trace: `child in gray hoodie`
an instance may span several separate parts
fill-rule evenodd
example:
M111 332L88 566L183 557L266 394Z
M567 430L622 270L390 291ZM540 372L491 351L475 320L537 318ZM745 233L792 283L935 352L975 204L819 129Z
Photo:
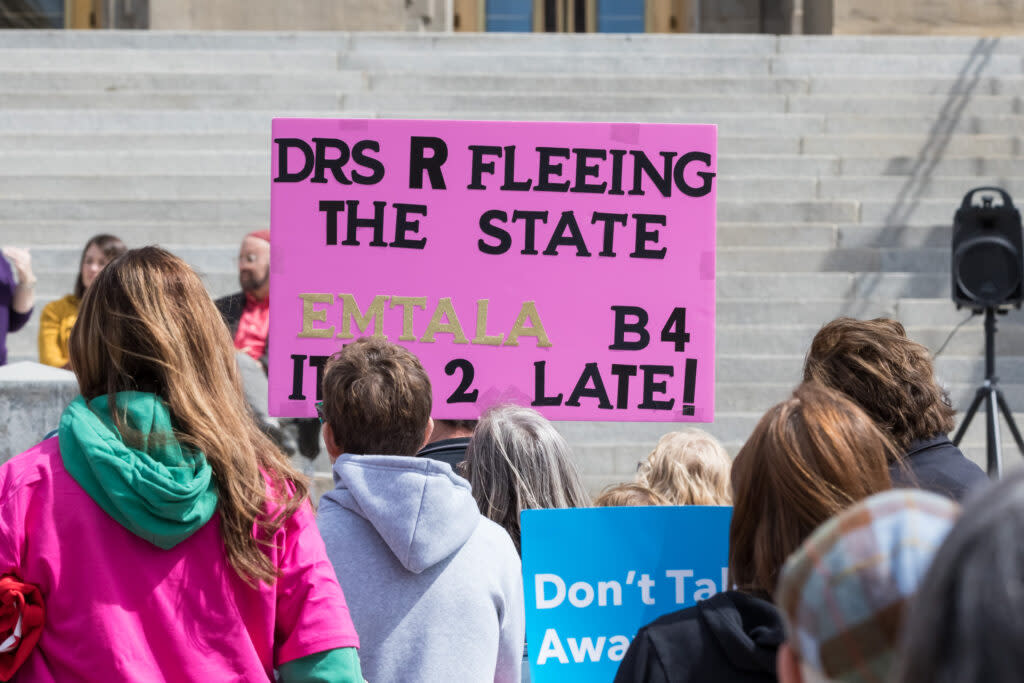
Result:
M402 347L369 336L348 345L330 359L324 371L322 413L325 443L334 463L335 489L322 496L317 522L362 643L360 656L363 674L371 683L448 681L517 683L520 679L525 625L520 559L509 536L500 526L481 516L467 481L454 474L448 464L415 456L432 430L430 382L417 358Z

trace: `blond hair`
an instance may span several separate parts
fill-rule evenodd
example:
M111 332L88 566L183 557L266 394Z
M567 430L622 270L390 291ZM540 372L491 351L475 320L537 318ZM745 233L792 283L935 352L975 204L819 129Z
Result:
M637 482L659 494L672 505L731 505L731 496L729 478L731 463L729 456L719 441L703 430L692 428L665 434L638 469Z
M594 507L625 507L669 505L669 501L658 493L645 486L635 483L622 483L606 487L594 500Z

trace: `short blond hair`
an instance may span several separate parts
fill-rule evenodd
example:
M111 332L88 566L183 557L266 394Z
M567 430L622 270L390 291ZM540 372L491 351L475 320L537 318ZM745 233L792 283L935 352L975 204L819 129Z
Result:
M700 429L693 428L664 434L638 470L637 482L659 494L672 505L731 505L730 475L731 461L722 444L711 435Z
M667 505L670 503L664 497L647 487L636 483L622 483L606 487L595 499L593 504L597 507L622 507Z

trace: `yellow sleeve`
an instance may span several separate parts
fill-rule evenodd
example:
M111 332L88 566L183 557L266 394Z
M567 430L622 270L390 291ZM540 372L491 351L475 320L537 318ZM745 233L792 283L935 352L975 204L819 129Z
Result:
M68 317L77 315L77 309L66 298L49 303L43 308L40 318L38 338L39 359L40 363L56 367L63 368L69 361L69 357L67 345L67 335L63 332Z

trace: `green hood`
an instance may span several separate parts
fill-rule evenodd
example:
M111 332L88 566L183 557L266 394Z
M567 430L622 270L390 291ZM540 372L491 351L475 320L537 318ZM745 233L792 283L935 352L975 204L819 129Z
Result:
M77 397L63 412L59 426L59 445L65 468L73 478L108 515L134 534L163 549L170 549L190 536L210 519L216 507L217 497L210 467L203 453L187 450L175 438L169 412L163 401L153 393L121 392L114 397L122 424L136 432L137 449L126 445L111 416L107 395L100 396L87 403L83 397Z

